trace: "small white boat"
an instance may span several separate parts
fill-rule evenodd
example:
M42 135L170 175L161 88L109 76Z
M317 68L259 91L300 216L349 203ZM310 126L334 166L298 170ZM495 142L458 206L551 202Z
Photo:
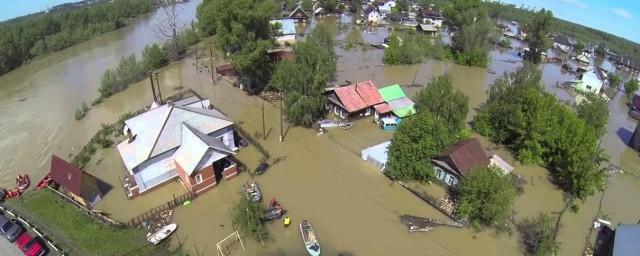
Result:
M154 233L149 233L147 236L147 240L151 243L155 245L159 244L162 241L172 234L177 228L177 224L173 223L170 224L165 226L160 229Z
M306 249L310 256L319 256L321 251L320 249L320 245L317 238L316 234L311 225L307 220L303 220L300 224L300 229L303 241Z

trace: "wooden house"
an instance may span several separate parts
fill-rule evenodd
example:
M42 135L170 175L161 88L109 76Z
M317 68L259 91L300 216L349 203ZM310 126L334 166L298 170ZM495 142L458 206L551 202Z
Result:
M50 174L49 174L53 181L59 186L59 190L71 198L78 203L88 208L93 208L112 187L90 174L74 166L70 163L55 155L52 155L51 161Z

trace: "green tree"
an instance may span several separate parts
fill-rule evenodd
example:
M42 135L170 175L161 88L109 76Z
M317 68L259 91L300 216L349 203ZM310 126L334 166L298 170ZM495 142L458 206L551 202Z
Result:
M554 219L546 214L540 214L536 219L526 219L517 225L521 236L522 242L526 250L530 255L543 256L548 256L557 255L560 250L560 244L554 240Z
M320 6L325 10L329 12L333 12L337 9L338 3L338 1L336 0L320 0Z
M525 59L534 63L540 63L541 59L541 54L543 53L550 47L551 43L547 36L553 20L553 15L551 11L543 8L537 12L530 23L526 25L527 31L527 35L525 39L529 47L529 51L525 53Z
M445 122L441 121L429 112L424 111L403 119L393 137L389 149L388 161L385 168L384 173L392 179L404 180L435 181L435 174L430 159L438 154L448 146L459 141L459 137L457 133L452 132Z
M463 65L474 66L484 66L488 65L489 61L488 57L491 38L495 36L496 30L489 20L484 6L480 0L453 0L445 9L446 22L455 32L452 38L452 48L456 62Z
M500 169L493 167L474 169L468 176L463 178L459 191L459 199L458 214L462 217L467 219L476 225L493 225L503 223L511 212L512 205L516 194L509 177L501 173Z
M587 99L582 101L576 108L579 117L584 120L587 124L593 128L598 136L602 136L606 131L606 126L608 121L609 113L607 102L602 98L597 95L593 94L588 94Z
M273 76L272 77L268 89L281 91L285 92L284 107L287 115L287 119L293 124L309 127L318 119L323 115L325 102L324 91L328 81L332 80L336 69L336 62L337 58L334 51L334 46L333 37L327 25L321 24L302 42L297 43L294 49L296 56L295 61L282 61L276 65Z
M415 97L417 112L422 112L424 111L432 113L434 117L445 122L453 131L465 129L465 120L467 116L469 107L468 97L458 90L454 90L451 77L446 74L445 75L433 78L425 89L419 91Z
M541 85L541 71L531 64L525 64L522 68L495 81L489 92L489 98L478 113L473 122L474 129L483 135L490 137L493 141L504 144L515 152L519 160L526 163L543 164L549 167L557 184L568 193L575 197L583 199L593 194L596 189L601 190L604 185L604 172L599 166L608 158L598 146L599 133L604 129L602 123L607 123L602 118L606 107L597 102L591 106L585 105L581 107L582 116L570 107L558 101L556 97L545 90ZM595 111L589 114L584 113L587 109Z
M263 242L268 238L269 234L263 222L263 216L265 209L262 204L249 201L246 196L242 195L239 200L234 205L231 211L231 216L233 227L246 235L248 235L256 240Z
M142 54L142 66L144 71L146 72L157 69L166 65L169 61L168 56L166 52L162 50L160 46L156 44L151 44L153 45L148 45L143 49Z
M301 4L300 4L303 10L312 10L313 8L313 1L311 0L301 0Z
M395 7L396 11L401 12L405 12L409 11L409 4L407 0L398 0L397 2L396 0L396 5Z
M625 91L627 95L630 95L635 92L639 90L637 89L640 89L640 85L638 81L639 80L632 79L631 80L627 82L624 86Z
M278 6L274 0L216 0L212 1L204 1L198 10L197 15L199 22L199 27L208 26L215 26L216 42L219 48L228 53L233 65L239 73L241 82L250 90L258 91L262 89L270 79L273 66L267 54L268 50L273 46L274 42L272 37L275 32L269 22L271 18L276 16L279 10ZM216 17L208 17L212 15Z
M584 43L580 42L577 42L574 47L575 52L578 54L580 54L585 47Z
M390 40L389 47L385 49L383 58L383 62L384 64L393 65L401 64L402 63L402 59L400 45L400 39L396 36L392 35Z
M608 76L609 84L610 82L610 87L618 88L622 83L622 79L617 74L611 73Z

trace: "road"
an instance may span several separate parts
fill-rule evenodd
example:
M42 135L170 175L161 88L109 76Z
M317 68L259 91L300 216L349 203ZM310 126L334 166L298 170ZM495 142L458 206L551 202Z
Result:
M0 240L0 255L7 256L19 256L24 255L17 248L16 246L3 237L1 237Z

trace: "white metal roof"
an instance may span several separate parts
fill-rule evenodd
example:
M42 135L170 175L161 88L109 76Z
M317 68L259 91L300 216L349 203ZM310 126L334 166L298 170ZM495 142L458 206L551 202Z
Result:
M203 134L194 128L185 123L181 126L181 144L175 154L175 160L189 176L197 169L198 164L205 158L206 162L208 162L201 166L207 166L212 163L229 155L235 153L220 141L216 138Z
M129 171L148 159L181 145L181 128L184 123L188 124L204 134L208 134L234 124L225 115L214 109L207 109L186 107L169 105L164 105L148 111L125 121L126 127L130 128L136 139L130 143L126 140L118 145L118 149L125 165Z

